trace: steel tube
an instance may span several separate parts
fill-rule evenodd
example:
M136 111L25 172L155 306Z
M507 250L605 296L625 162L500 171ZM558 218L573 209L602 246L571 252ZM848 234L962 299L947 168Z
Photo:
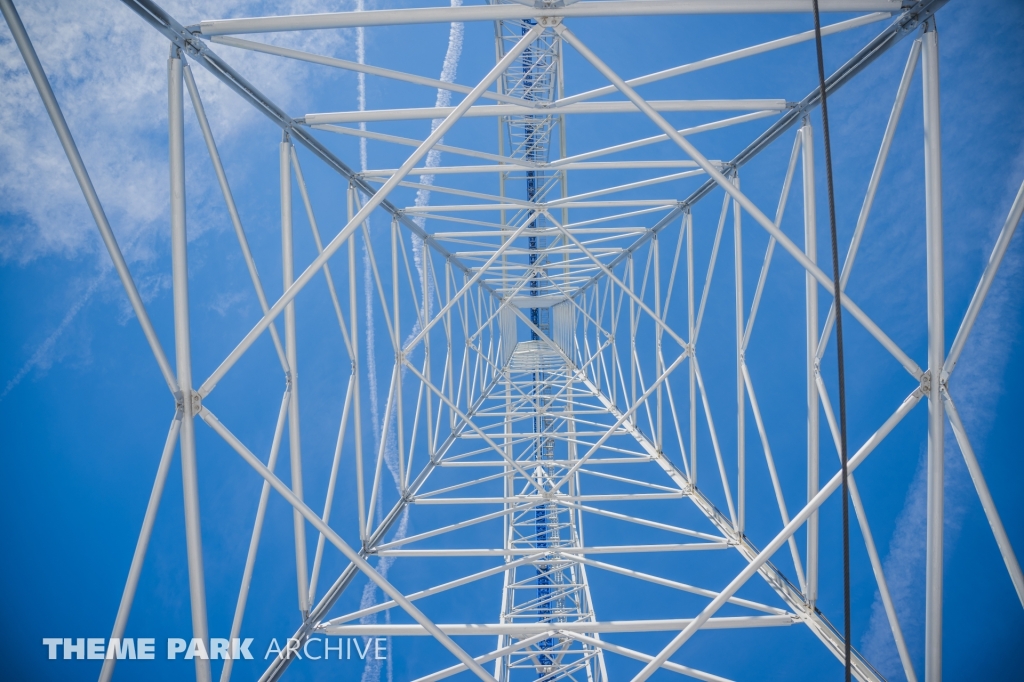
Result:
M632 682L643 682L717 612L771 557L807 520L841 484L841 472L837 472L818 493L763 550L754 557L748 564L690 624L682 631L634 678ZM865 443L849 461L848 470L853 472L919 401L924 394L916 388L878 430Z
M692 212L688 210L684 213L682 229L686 229L687 287L687 318L688 340L691 345L691 350L695 353L695 316L693 240L693 223ZM697 450L697 419L696 396L696 377L694 363L688 363L689 412L690 450L690 484L696 488L698 471Z
M885 577L881 560L878 553L855 478L848 476L850 496L859 524L876 583L904 671L908 682L917 682L917 678ZM830 429L837 455L842 452L840 427L837 423L823 380L819 374L817 378L817 385L822 404Z
M36 87L87 202L88 206L141 327L164 379L172 393L177 392L178 386L173 372L119 247L82 158L44 71L19 15L11 0L0 0L0 8Z
M303 119L305 124L311 126L345 123L415 120L428 120L445 117L455 110L454 106L442 107L408 108L306 114ZM652 100L648 102L654 110L661 112L731 111L784 111L787 107L786 101L781 99L738 99L734 100ZM583 102L565 105L557 110L558 115L579 114L608 114L639 113L638 108L628 101L613 101L609 102ZM550 115L549 110L509 104L472 106L463 115L467 118L496 116L539 116Z
M311 230L319 254L323 249L322 241L319 230L308 194L296 151L292 144L291 153L292 166L311 228ZM325 278L338 321L343 340L351 358L353 355L351 338L342 311L340 302L329 266L325 264L324 269ZM270 329L273 331L275 327L271 325Z
M248 549L230 632L230 641L239 638L256 558L261 537L266 510L269 501L270 485L264 480ZM290 397L287 389L281 401L267 466L272 473L275 469L290 403ZM229 658L225 662L221 672L220 682L229 682L234 660Z
M580 556L579 561L583 564L615 573L678 590L711 598L716 597L718 593L712 590L701 588L622 567L586 558ZM732 604L775 615L788 615L785 610L772 607L749 600L733 597L728 600Z
M666 135L662 134L585 152L547 163L546 168L559 168L581 162L585 160L621 152L666 141L670 138ZM690 135L719 129L779 114L778 111L769 110L750 113L710 122L678 130L681 135ZM722 161L713 161L713 163L720 165Z
M414 601L458 587L500 573L506 572L516 567L534 561L542 555L542 554L526 556L516 560L503 563L498 566L407 595L406 596L409 601ZM322 625L327 626L341 625L356 620L360 620L367 616L389 609L397 605L392 601L388 601L334 618Z
M488 654L476 658L477 663L484 663L492 660L499 659L508 654L529 646L547 637L547 633L542 633L537 635L519 640L510 645L502 646ZM459 664L436 672L424 677L418 678L413 682L436 682L436 681L464 671L467 667L463 664ZM496 666L496 677L499 671Z
M926 25L923 40L922 72L924 121L928 333L928 403L927 516L925 682L940 682L942 677L943 559L944 491L944 419L942 402L943 366L945 357L942 189L938 42L935 23L933 18Z
M193 633L194 638L201 639L209 652L209 641L203 561L194 422L198 400L192 389L185 192L182 59L176 47L168 63L168 96L172 280L177 377L182 413L180 440L187 554ZM212 676L209 661L198 656L194 658L197 682L211 682Z
M731 521L734 533L738 528L737 518L729 481L712 416L707 393L696 355L692 355L689 362L694 368L703 408L717 463Z
M657 160L651 161L587 162L572 162L556 166L561 170L592 170L655 169L696 168L696 162L684 160ZM497 172L504 173L517 170L526 170L551 167L550 164L541 163L528 165L517 159L512 159L507 163L501 163L477 165L466 165L440 166L435 168L417 167L406 175L430 175ZM397 169L375 169L359 173L363 177L390 177Z
M953 372L982 306L1024 211L1024 183L1022 183L998 237L987 265L970 303L964 318L945 361L943 369L947 377Z
M350 377L342 412L341 422L335 448L323 513L321 517L325 523L329 523L331 510L333 505L339 468L352 400L354 384L358 379L358 375L354 371ZM323 534L319 534L314 557L314 561L309 589L309 603L314 603L316 599L316 590L319 578L325 539Z
M620 655L644 662L648 662L654 657L595 638L591 638L575 633L568 633L570 637L578 641L590 644ZM732 682L729 679L707 673L669 661L667 661L660 666L665 669L707 682Z
M359 553L354 550L313 511L293 494L291 490L256 458L205 406L200 413L201 418L219 435L294 508L299 510L306 520L331 541L354 566L391 598L431 635L435 637L442 645L470 668L479 678L488 682L494 682L493 678L418 609L372 567Z
M185 83L217 177L246 265L262 310L264 314L270 309L237 209L203 105L189 65L185 64L183 68ZM289 372L284 349L277 332L276 326L272 324L269 329L284 372Z
M566 622L451 624L436 624L444 634L455 636L504 634L514 636L523 636L555 631L591 633L658 632L673 631L691 624L694 619L666 619L662 620L643 620L596 622L581 621L577 622ZM419 624L360 624L352 625L326 626L322 630L324 634L354 636L423 636L431 634ZM785 615L725 617L710 619L701 625L701 629L708 630L789 626L794 624L794 617Z
M815 32L811 30L733 51L625 81L632 88L704 69L808 41L814 40ZM874 13L822 27L821 34L823 36L841 32L879 21L891 16L887 13ZM554 103L555 108L574 102L587 100L615 92L615 86L606 86L565 98L561 98Z
M723 541L717 542L665 544L657 545L631 545L576 547L559 547L556 552L563 555L624 554L699 551L729 549L729 544ZM519 549L475 548L464 549L414 550L393 549L376 551L379 556L409 557L427 558L432 557L476 557L499 556L518 556L535 553L537 548L524 547ZM622 500L629 501L637 499L652 499L652 495L634 496L621 496ZM495 501L500 502L514 502L521 501L525 498L514 497ZM678 498L682 495L664 496L668 499ZM584 495L572 499L585 499Z
M341 573L318 604L312 609L309 617L292 636L294 640L303 641L312 634L314 624L320 622L336 603L358 572L356 564L350 563ZM397 520L409 503L403 498L388 513L373 535L367 538L361 535L362 547L358 555L365 558L370 548L379 543ZM294 658L276 658L260 678L260 682L271 682L280 678ZM435 463L431 460L408 488L411 497L425 482L435 467ZM451 433L440 448L436 449L437 457L441 457L454 442L463 428L462 424L456 426L453 421ZM360 422L358 417L359 401L356 399L354 420L356 429L357 455L360 451ZM467 417L471 419L485 399L481 398L469 410ZM350 294L353 313L355 310L355 287L350 288ZM497 383L497 379L483 392L486 396ZM361 495L358 499L360 506L360 513L364 513ZM354 263L354 252L350 249L350 263ZM350 268L350 276L354 278L355 266ZM358 337L355 327L353 315L353 336ZM358 396L359 385L357 381L355 388ZM361 469L357 467L358 475L362 475ZM362 522L359 533L363 532Z
M295 305L293 300L287 303L284 310L285 348L290 371L288 376L289 390L288 422L291 489L299 500L303 499L300 419ZM282 266L283 288L286 292L294 281L294 268L292 214L291 143L286 133L279 146L280 211L282 247ZM308 590L308 560L306 544L305 525L299 510L293 510L293 524L299 610L305 618L309 611Z
M147 506L143 522L112 631L111 640L122 638L127 624L145 557L172 459L177 444L181 423L181 413L177 412L172 421L158 466L157 472ZM113 657L105 659L100 673L99 682L110 682L117 659Z
M915 40L912 46L883 137L882 142L872 172L840 277L840 288L845 291L874 200L905 101L921 51L921 40ZM835 305L833 301L826 320L817 352L818 360L822 357L835 320Z
M660 114L649 107L646 102L569 30L560 24L556 29L589 62L607 78L685 152L705 170L714 182L720 186L734 199L804 268L823 286L832 289L831 279L817 265L809 261L804 253L784 234L774 224L755 204L738 189L731 185L725 176L685 138L677 133ZM856 320L890 352L913 377L918 378L923 374L920 367L897 345L848 297L842 297L842 303Z
M955 436L959 445L988 521L996 540L999 549L1019 599L1024 606L1024 576L1006 531L1003 525L973 449L967 436L966 431L950 395L945 390L943 393L945 409Z
M805 304L806 326L805 372L807 467L807 500L811 501L817 493L820 483L820 463L819 404L815 380L817 372L816 352L819 332L818 323L818 284L809 272L805 272ZM817 258L816 225L816 196L814 166L813 133L809 120L805 119L800 133L802 137L805 255L811 263L816 264ZM813 608L818 596L819 517L816 512L809 517L807 527L807 582L806 597L809 607Z
M743 349L747 347L760 302L776 243L775 238L770 236L751 305L751 309L743 335ZM799 155L801 144L801 136L799 132L795 137L775 217L775 225L780 226L788 200L796 165Z
M252 41L223 36L214 36L210 42L239 48L352 71L362 74L372 75L453 92L467 93L471 92L471 87L393 70L350 61ZM526 105L518 98L487 92L481 97L507 103Z
M756 426L760 437L782 522L784 526L788 524L790 519L774 460L770 447L757 400L747 366L745 363L742 367L743 377L750 400ZM801 589L807 593L807 583L800 556L795 539L791 536L788 541L794 566Z
M826 79L826 92L830 96L906 36L910 34L944 5L949 0L919 0L897 17L898 18ZM819 104L821 96L820 88L816 87L794 108L790 110L731 160L729 165L738 169L747 163L775 141L780 136L799 122L803 116ZM696 191L685 199L683 203L693 205L713 190L717 183L713 180L708 180Z
M744 352L743 341L744 317L743 266L742 249L741 210L739 204L734 201L734 272L735 316L735 361L736 377L735 381L737 416L736 428L737 448L737 532L741 534L745 533L746 501L745 421L746 409L745 390L743 376ZM737 187L741 183L737 174L733 179Z
M514 58L533 42L543 27L536 26L522 38L503 60L496 65L463 101L432 133L413 153L393 176L378 190L370 196L367 202L282 295L261 320L242 340L199 389L201 395L207 395L284 308L305 286L329 259L365 220L374 209L378 207L409 172L462 116L463 112L471 106L494 81Z
M433 23L492 21L507 19L530 19L546 17L605 17L707 14L811 12L811 2L807 0L621 0L620 1L582 2L563 7L547 8L513 4L380 10L359 12L347 12L238 19L204 20L198 25L203 36L304 30ZM821 12L897 12L902 5L896 0L820 0Z
M335 155L285 112L206 46L198 50L192 33L161 8L152 0L123 0L121 1L203 67L261 113L292 136L293 140L303 145L330 168L368 195L375 192ZM385 198L379 205L387 212L398 217L405 227L421 238L443 257L449 258L455 268L464 270L465 266L442 247L416 223ZM412 146L419 146L420 141L414 141Z

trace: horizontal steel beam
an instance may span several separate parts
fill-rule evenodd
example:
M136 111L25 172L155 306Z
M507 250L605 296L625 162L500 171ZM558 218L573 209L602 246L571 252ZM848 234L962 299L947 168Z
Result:
M497 172L508 173L531 171L541 172L547 169L548 163L534 163L527 165L519 163L514 159L510 159L508 163L496 164L443 166L432 168L415 168L406 175L431 175ZM697 167L696 162L688 160L656 160L650 161L575 162L557 166L557 170L607 170L693 168ZM362 177L390 177L398 169L375 169L358 173ZM719 160L711 163L720 164Z
M559 555L618 554L717 550L730 548L730 543L720 542L686 543L651 545L630 545L579 547L549 547L550 553ZM374 553L380 556L398 556L423 558L430 557L472 557L495 556L516 556L536 554L539 547L523 547L516 549L424 549L420 550L410 549L379 550Z
M211 42L241 49L249 50L346 70L407 82L432 88L467 94L472 90L471 86L462 85L356 62L349 61L247 40L220 36L213 36ZM516 104L523 102L518 98L508 96L493 92L485 92L481 97Z
M491 636L497 635L525 636L550 632L605 633L678 631L691 623L693 619L665 619L657 620L612 621L602 622L518 623L460 624L436 624L443 633L452 636L478 635ZM327 626L317 630L329 635L364 636L420 636L430 634L418 624L361 624L354 625ZM795 623L794 616L787 615L726 617L710 619L702 628L707 630L790 626Z
M204 20L197 26L203 36L379 26L480 21L518 20L551 17L603 17L762 13L808 13L812 11L812 0L621 0L597 2L580 2L564 7L532 7L516 4L484 5L380 10L360 12L343 12L269 17ZM901 0L819 0L821 12L895 12L901 9Z
M543 107L537 108L512 104L480 105L471 107L462 117L530 116L541 118L547 116L573 114L607 114L640 113L638 108L632 103L627 101L579 102L557 108ZM303 118L304 123L311 126L327 124L437 119L447 117L456 107L450 106L355 111L306 114ZM718 99L714 100L652 100L648 102L657 112L745 111L784 111L791 105L783 99Z

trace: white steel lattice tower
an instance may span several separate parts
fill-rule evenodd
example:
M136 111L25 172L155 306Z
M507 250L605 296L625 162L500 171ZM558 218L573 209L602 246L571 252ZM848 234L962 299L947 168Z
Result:
M655 100L644 95L646 86L815 40L810 30L626 80L605 60L616 61L574 33L576 21L658 20L679 15L811 12L810 0L637 0L528 2L211 20L187 27L150 0L123 1L171 43L168 80L175 371L162 348L32 46L9 0L0 1L177 406L112 636L123 638L171 457L180 441L194 636L239 635L243 626L268 499L278 494L291 506L298 613L278 635L302 645L312 637L431 637L449 654L414 671L422 682L460 674L487 680L606 680L677 673L704 680L722 680L716 672L684 665L687 642L700 630L743 631L747 647L766 629L806 628L840 661L845 641L821 610L823 532L818 510L841 485L832 446L840 437L825 360L835 325L830 272L819 264L813 114L821 103L819 90L756 99L729 81L729 98ZM926 668L915 672L855 481L851 478L851 503L867 560L853 570L875 582L906 678L941 679L943 428L950 422L1015 588L1024 602L1024 580L947 384L1024 209L1022 186L952 344L944 339L937 12L945 0L820 0L822 11L848 13L821 31L826 36L858 30L872 35L827 81L830 95L899 44L908 56L851 239L843 244L842 289L849 279L915 72L924 80L928 356L914 360L853 298L842 297L843 316L901 372L901 394L877 397L888 415L849 450L853 472L919 403L927 404L929 477ZM206 378L193 374L190 342L184 139L186 90L262 309L259 320ZM283 130L276 144L280 180L282 289L279 296L260 277L203 105L192 67L206 70ZM203 422L264 480L230 629L208 626L194 429ZM285 48L246 34L454 23L494 33L495 55L485 54L486 76L470 85L406 72ZM239 49L452 93L455 105L309 113L293 119L228 64ZM801 311L799 361L784 368L799 383L800 404L787 403L806 447L772 449L773 428L754 390L766 367L755 359L757 314L770 308L766 284L772 260L784 257L800 269L785 288L787 305ZM267 336L285 387L273 414L274 444L266 454L252 452L248 435L219 420L216 387ZM316 378L316 364L299 353L299 338L309 330L337 339L330 360L349 370L340 420L299 393ZM609 120L619 142L569 154L568 118ZM355 138L370 141L398 166L354 171L330 145ZM769 189L740 181L741 169L775 143L791 146ZM319 171L340 182L346 210L323 216L308 178ZM328 422L339 433L330 457L318 459L301 437L302 424ZM715 265L734 276L724 325L704 326L721 300L709 296ZM295 302L312 280L325 282L331 302L312 325ZM576 91L564 72L567 54L602 78L597 88ZM701 133L732 134L731 160L708 159ZM347 595L372 581L384 600L348 609ZM310 228L317 256L303 264L294 247L304 220ZM270 661L260 680L282 679L298 658L284 654ZM870 661L854 650L851 669L858 680L883 680ZM369 380L388 376L382 413L374 417ZM233 663L218 670L196 658L197 680L229 679ZM487 621L452 622L447 615L479 602ZM498 133L458 135L478 117L497 124ZM756 234L766 245L756 269L743 264ZM806 481L806 495L786 494L784 479ZM734 409L723 411L712 396L724 385ZM635 649L638 634L658 634L646 650ZM751 198L772 193L773 215ZM765 467L763 480L751 474L754 458ZM387 354L367 340L380 331ZM100 678L110 679L117 660L109 659ZM324 568L340 555L344 569Z

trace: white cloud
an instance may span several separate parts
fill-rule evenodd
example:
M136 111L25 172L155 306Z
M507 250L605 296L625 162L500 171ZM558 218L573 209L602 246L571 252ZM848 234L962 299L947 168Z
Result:
M967 433L980 459L984 458L984 441L994 421L997 404L1004 389L1007 361L1020 328L1020 297L1024 290L1024 252L1020 234L1016 234L950 381L950 392L961 414ZM883 566L899 619L918 674L922 674L925 603L924 582L926 551L926 457L922 449L916 474L898 518ZM979 504L958 445L947 422L945 439L944 548L947 559L952 554L967 511ZM861 642L862 652L888 679L903 679L902 669L880 597L876 594L868 630ZM1020 179L1024 170L1024 155L1020 155L1008 176ZM1003 221L993 222L993 233L984 241L991 246ZM1005 192L1011 199L1016 193L1017 187L1008 185Z
M210 309L217 313L223 318L229 311L233 311L241 307L249 307L246 305L252 302L253 296L251 292L247 290L241 290L237 291L227 291L218 293L210 305Z
M84 3L67 0L41 0L18 8L81 152L101 200L130 262L152 258L156 229L166 222L168 185L166 165L166 64L169 42L121 2ZM0 201L8 218L0 233L0 259L24 264L45 255L70 257L102 251L83 197L18 51L5 27L0 32L0 78L4 95L0 110ZM300 94L307 91L309 68L300 63L216 46L215 50L286 110L295 105ZM199 3L195 0L167 0L162 6L186 26L203 18L338 10L338 3L316 0L251 2L238 0ZM218 143L225 146L245 137L248 128L262 116L199 67L194 70ZM267 40L325 54L337 55L348 49L351 37L344 31L307 31ZM211 182L194 182L195 175L210 174L208 163L190 169L190 205L220 198ZM194 136L196 127L187 113L186 128ZM198 220L191 236L201 231L208 221Z
M121 2L82 3L71 0L40 0L17 7L66 119L143 298L147 302L169 289L170 277L154 256L166 252L168 206L166 69L170 42ZM20 54L5 25L0 31L0 124L0 260L23 265L42 257L94 260L91 268L110 275L110 262L82 194ZM218 46L217 52L286 111L297 107L313 76L321 80L324 74L298 62ZM193 69L216 140L222 150L247 141L262 116L200 66ZM268 1L226 0L200 3L195 0L167 0L161 5L186 26L203 18L312 12L345 9L328 0ZM213 226L226 224L226 212L208 160L200 158L187 168L191 239ZM4 397L34 370L45 370L54 360L61 340L102 279L99 274L2 390ZM352 43L349 31L312 31L269 37L268 41L329 55L342 55ZM186 134L191 148L203 148L190 106L186 104ZM241 300L229 292L219 295L210 307L222 315ZM135 316L125 296L115 294L119 323L125 324ZM243 178L230 177L237 189ZM121 286L108 278L106 283L119 290Z

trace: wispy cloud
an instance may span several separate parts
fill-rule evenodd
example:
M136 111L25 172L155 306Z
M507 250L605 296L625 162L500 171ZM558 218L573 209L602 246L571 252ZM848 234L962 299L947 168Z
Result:
M166 143L166 62L169 44L121 2L85 3L62 0L40 0L18 8L80 150L144 300L150 300L170 286L166 272L152 272L155 255L163 252L168 198ZM0 234L0 261L24 265L42 257L97 259L104 271L110 264L80 190L20 55L5 25L0 30L0 80L4 94L0 109ZM232 64L287 110L308 90L309 71L297 62L219 47ZM200 67L194 71L215 136L223 148L243 140L261 116ZM318 0L252 2L244 0L167 0L161 5L186 25L208 17L336 10L338 3ZM223 204L207 162L189 167L190 239L212 226L211 214L223 216ZM96 290L96 279L5 387L4 397L35 368L47 366L55 345ZM333 55L349 48L348 31L312 31L272 37L274 42ZM236 302L224 293L211 306L222 314ZM122 295L117 319L123 324L134 316ZM198 135L196 127L186 124L187 134Z
M372 310L367 245L364 249L364 288L366 293L368 361L370 369L371 410L373 414L375 431L379 442L376 375L373 361ZM451 23L448 44L439 80L452 84L455 80L463 46L464 25L460 23ZM393 419L386 425L385 462L397 489L401 490L397 445ZM428 316L432 300L429 279L424 277L425 259L425 245L422 240L413 237L414 260L419 282L428 281L427 291L419 292L428 305ZM381 661L367 658L362 676L362 682L375 682L381 679ZM376 603L377 595L376 585L367 580L361 596L361 608L366 608ZM393 539L404 539L408 531L409 508L405 507L399 519ZM377 562L376 571L386 579L394 557L383 557ZM436 102L437 107L449 106L452 92L438 88ZM419 189L416 196L415 206L425 206L430 202L430 189ZM429 169L440 165L440 152L433 148L428 154L425 164ZM365 81L359 80L359 110L365 109ZM360 138L361 163L364 170L367 166L365 138ZM365 57L361 29L358 38L358 56L361 64ZM393 664L389 657L386 671L388 682L393 681ZM421 184L431 185L434 179L433 175L421 176ZM378 508L375 512L379 519L382 514L382 496L377 496ZM417 321L409 339L418 333L419 325ZM432 131L440 124L441 118L432 121ZM463 0L451 0L452 6L461 6ZM416 219L422 229L425 220L421 217ZM390 623L390 611L385 611L385 619ZM376 623L376 615L367 618Z
M52 356L56 343L63 335L85 305L90 301L102 280L102 275L90 281L81 295L72 305L56 328L43 342L38 345L30 357L19 370L6 384L0 395L0 401L4 400L7 396L33 369L39 368L46 369L52 364Z
M440 76L440 80L447 83L453 83L456 77L464 40L464 24L455 22L451 24L447 49ZM433 298L431 278L424 279L423 274L425 255L425 243L414 235L414 261L420 281L427 281L427 291L423 293L427 308L428 317L432 308ZM435 107L448 107L451 102L451 91L438 88ZM428 169L440 166L441 152L435 148L428 152L425 165ZM417 192L414 206L421 207L429 204L431 191L422 187ZM432 186L436 176L432 175L421 176L420 181L423 185ZM414 218L422 229L426 220L424 216ZM433 119L431 131L441 124L441 119ZM451 6L462 6L462 0L452 0ZM418 329L412 333L418 333Z
M248 307L243 305L251 302L253 297L251 293L247 291L228 291L219 293L209 305L210 309L217 313L219 316L224 317L227 313L240 307Z
M1006 20L996 27L985 24L980 5L952 3L938 15L942 93L947 305L947 347L984 264L1024 173L1024 148L1019 146L1019 88L1014 80L1021 56L1014 39L1024 20L1024 9L1017 3L1001 3ZM893 188L923 187L920 69L919 65L883 177L883 186L870 218L850 289L855 299L866 302L886 332L922 360L925 293L924 211L921 193L893 195ZM1005 373L1012 342L1020 327L1019 297L1022 292L1022 244L1017 235L951 381L951 390L979 456L984 458L984 446L1006 378ZM893 489L892 495L905 494L890 538L877 537L886 578L917 674L923 677L926 535L926 450L922 443L914 476L907 490ZM833 128L840 140L880 138L910 46L908 41L872 66L838 95ZM979 504L958 447L947 425L945 440L945 556L954 551L966 514ZM880 597L876 591L867 630L858 642L860 651L889 679L904 679L904 672ZM845 169L871 167L877 145L839 145L837 197L842 210L855 216L868 176L841 175ZM1006 178L1007 183L978 181L966 167L998 153L1002 171L987 178Z
M70 0L41 0L18 7L119 239L134 245L125 255L130 262L152 257L157 228L165 222L168 187L166 164L166 62L169 43L121 2L83 3ZM69 257L94 252L105 258L85 203L19 53L5 26L0 29L0 79L5 93L0 111L0 159L0 199L6 224L0 232L0 260L25 263L48 254ZM233 65L285 108L295 104L308 85L309 70L297 63L217 46ZM193 0L166 0L160 4L185 24L209 17L337 10L339 4L325 0L271 1L220 0L212 3ZM243 138L259 115L202 69L195 70L215 135L226 145ZM348 49L347 31L311 31L273 37L275 41L330 55ZM191 182L190 204L207 196L216 199L212 182ZM208 173L207 165L193 170Z
M1020 298L1024 291L1024 248L1021 237L1016 234L950 382L950 392L957 404L969 436L980 458L984 458L984 442L995 419L996 405L1005 388L1003 379L1014 340L1020 332ZM918 674L922 673L925 602L924 581L926 554L926 452L922 449L916 473L897 521L884 563L884 569L900 622ZM979 503L957 443L947 422L945 435L944 548L947 559L953 551L968 510ZM877 668L890 679L903 679L903 671L880 597L876 594L869 627L861 642L861 649ZM1024 173L1023 154L1015 165L1017 172L1008 174L1018 180ZM1011 200L1018 187L1008 186L1007 195ZM994 233L986 242L994 243Z

